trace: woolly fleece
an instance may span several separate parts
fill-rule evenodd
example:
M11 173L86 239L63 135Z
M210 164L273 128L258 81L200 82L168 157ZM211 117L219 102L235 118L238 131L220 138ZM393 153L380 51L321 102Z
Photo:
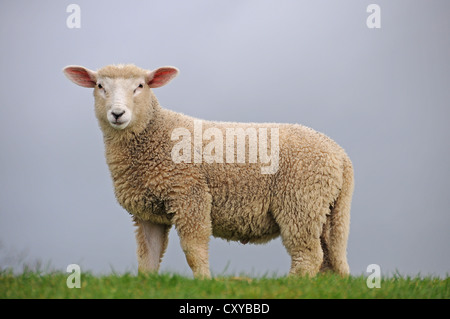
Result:
M78 70L67 67L64 72L71 80L80 85L94 87L97 80L103 78L145 78L147 82L143 93L133 100L133 120L125 130L116 130L107 122L106 113L108 107L98 93L99 88L95 87L94 92L97 117L104 136L106 160L110 170L118 203L131 214L137 227L136 234L139 271L157 271L167 245L170 227L174 225L180 238L180 242L188 263L196 277L210 277L208 254L208 244L211 235L229 240L253 243L264 243L279 236L291 257L290 274L315 276L319 271L331 270L342 275L350 273L346 255L346 250L350 219L350 208L354 184L352 163L344 150L328 137L307 127L295 124L253 123L235 123L202 121L204 131L211 127L220 129L225 137L227 128L279 128L279 167L275 174L261 174L261 163L174 163L170 154L177 140L171 140L172 131L177 128L186 128L193 134L195 118L161 108L150 87L164 86L175 75L168 70L169 78L161 79L159 75L166 72L147 71L132 65L109 65L95 72L82 68ZM192 140L192 159L196 150ZM160 79L158 85L151 85L152 78L156 82ZM203 148L211 141L203 140ZM78 82L72 75L79 76ZM249 154L246 148L246 160Z

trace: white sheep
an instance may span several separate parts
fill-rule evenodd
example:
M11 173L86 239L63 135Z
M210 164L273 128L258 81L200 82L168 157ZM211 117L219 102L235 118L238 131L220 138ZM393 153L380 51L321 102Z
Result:
M137 227L136 234L139 271L157 271L168 242L169 229L174 224L188 263L196 277L210 277L208 253L208 245L211 235L229 240L254 243L264 243L280 235L292 261L290 274L311 275L329 269L343 275L349 273L346 255L350 216L350 208L354 182L352 164L344 150L328 137L309 128L296 124L235 123L203 121L162 108L151 89L165 85L179 73L175 67L162 67L150 72L131 65L110 65L95 71L79 66L67 66L63 72L69 79L80 86L94 88L95 110L104 138L106 158L114 184L117 200L132 216Z

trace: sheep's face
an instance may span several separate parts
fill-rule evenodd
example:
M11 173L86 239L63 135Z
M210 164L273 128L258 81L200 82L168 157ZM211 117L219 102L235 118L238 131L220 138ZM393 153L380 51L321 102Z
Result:
M149 88L144 77L132 78L120 78L98 77L95 88L94 93L96 101L96 112L99 120L109 123L114 129L123 130L134 120L134 113L140 113L138 107L145 107L145 102L149 100L149 96L148 92Z
M110 127L119 131L131 128L134 126L142 128L147 124L151 117L153 104L153 95L150 89L163 86L178 74L178 69L171 67L162 67L152 71L141 69L133 65L109 65L97 71L93 71L80 66L68 66L64 68L63 72L71 81L78 85L85 87L94 88L95 104L96 114L102 128L109 131Z

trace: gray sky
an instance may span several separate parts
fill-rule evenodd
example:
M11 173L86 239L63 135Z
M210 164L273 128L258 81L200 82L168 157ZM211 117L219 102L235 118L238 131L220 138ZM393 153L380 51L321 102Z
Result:
M0 133L0 267L41 260L63 271L71 262L97 273L136 271L134 231L130 216L116 202L108 169L105 162L102 138L93 110L92 90L74 86L60 71L67 64L78 64L94 69L113 63L133 63L148 70L165 65L174 65L182 71L168 86L153 90L163 107L208 120L300 123L327 134L345 148L354 164L356 180L353 202L348 257L352 274L363 274L369 264L379 264L383 274L450 274L450 195L449 145L450 93L450 1L293 1L206 1L20 1L0 2L0 103L2 111ZM279 239L265 245L244 245L212 238L210 246L210 265L213 273L287 274L291 261ZM161 269L191 274L179 245L177 234L173 229ZM368 29L366 6L375 2L381 6L381 29ZM68 29L66 8L72 2L81 7L81 29Z

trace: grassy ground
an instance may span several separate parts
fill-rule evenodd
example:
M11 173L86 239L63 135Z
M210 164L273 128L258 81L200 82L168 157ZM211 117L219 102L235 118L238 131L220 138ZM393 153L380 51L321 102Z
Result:
M37 272L27 272L17 275L9 271L0 271L0 298L149 298L187 298L191 299L202 298L265 298L269 299L276 298L292 299L297 298L446 298L450 298L450 276L444 279L436 278L417 278L395 276L381 280L381 288L369 289L366 284L366 278L362 276L343 278L330 274L320 275L315 278L302 278L280 277L276 278L218 277L211 280L197 280L173 274L147 275L140 275L136 276L130 274L97 276L87 273L81 275L81 288L69 289L66 283L69 273L56 272L49 274L41 274Z

